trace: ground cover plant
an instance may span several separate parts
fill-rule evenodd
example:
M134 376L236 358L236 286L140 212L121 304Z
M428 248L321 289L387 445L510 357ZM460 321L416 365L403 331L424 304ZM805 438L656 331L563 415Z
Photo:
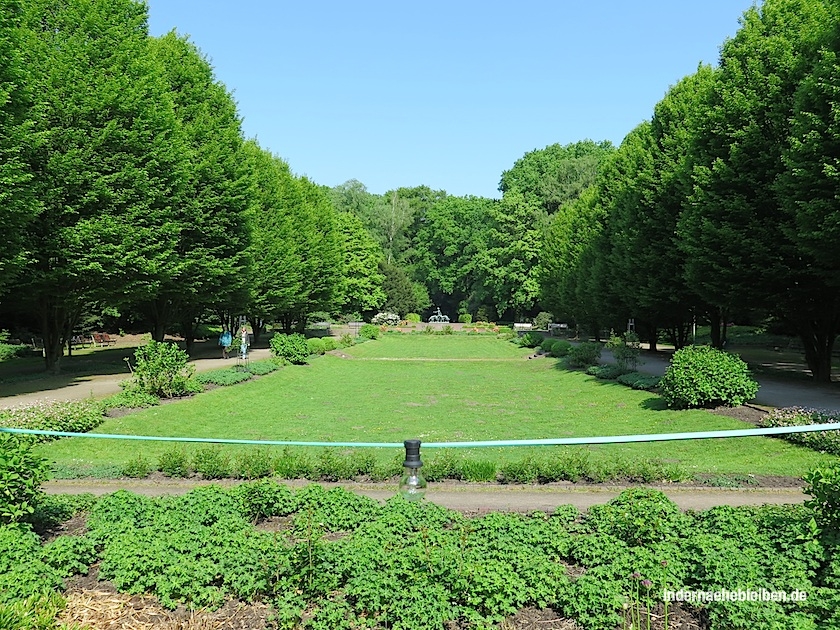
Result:
M98 564L100 580L110 580L119 592L155 595L164 607L217 608L227 599L270 602L280 628L347 629L362 627L419 630L452 627L492 628L523 607L547 608L589 630L648 627L654 617L702 620L708 630L751 630L755 628L807 628L821 630L837 627L840 586L836 578L835 543L812 525L834 522L837 497L825 494L808 506L721 507L683 514L663 493L648 489L630 490L586 513L565 505L550 514L493 513L471 518L426 501L410 503L397 496L382 504L339 488L327 490L314 484L294 491L272 481L260 480L226 490L209 485L179 497L149 498L122 491L94 500L86 498L69 503L53 497L41 513L50 523L84 509L87 516L84 534L59 536L44 544L27 523L0 527L0 612L29 598L57 596L66 578ZM793 602L742 601L684 605L662 602L664 589L805 591L809 598Z
M370 441L394 443L413 437L432 442L676 432L744 428L752 425L700 410L670 411L659 396L565 369L560 359L525 360L529 351L494 337L388 336L342 350L348 358L327 354L305 367L290 366L257 380L213 390L194 398L103 421L100 432L169 436L320 441ZM688 473L779 475L797 476L832 457L777 440L758 437L723 440L593 446L467 449L461 452L471 461L494 461L500 474L503 465L530 457L547 459L569 453L586 453L593 467L616 468L615 461L667 462ZM64 474L78 475L85 470L112 470L141 455L153 466L170 446L163 443L107 442L73 437L37 448ZM389 467L402 448L371 450L378 466ZM291 450L311 462L320 457L321 448ZM232 462L248 447L224 446ZM286 458L277 471L297 470L293 459ZM273 458L279 459L283 448L273 447ZM423 448L427 456L433 456L432 449Z

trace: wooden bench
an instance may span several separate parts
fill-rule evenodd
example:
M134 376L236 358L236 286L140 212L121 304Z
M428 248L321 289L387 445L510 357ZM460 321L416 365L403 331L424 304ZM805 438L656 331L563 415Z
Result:
M92 333L93 342L95 346L116 345L116 340L111 338L107 333Z
M71 337L70 344L70 348L75 349L85 348L89 345L91 345L94 343L92 338L81 335L75 335Z

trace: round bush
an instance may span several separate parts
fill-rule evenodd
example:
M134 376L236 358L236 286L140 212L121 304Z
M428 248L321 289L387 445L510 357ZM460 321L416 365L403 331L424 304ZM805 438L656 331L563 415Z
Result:
M468 313L463 313L458 316L458 322L468 324L472 323L472 315Z
M567 356L572 347L572 345L569 341L561 339L556 339L552 345L550 352L551 356L556 357L563 357Z
M674 355L668 368L660 381L661 392L669 406L680 409L689 408L741 405L754 398L758 390L758 383L751 377L748 366L737 356L706 346L690 346L678 350Z
M407 313L405 317L405 319L408 323L415 324L420 322L421 321L421 317L419 314L415 313Z
M324 346L325 353L334 350L337 348L337 344L336 340L332 337L326 337L322 339Z
M555 344L558 340L550 338L544 338L540 345L540 347L544 352L549 353L551 352Z
M325 352L325 348L324 341L319 338L307 338L307 343L309 354L314 355L323 355Z
M309 355L309 348L305 337L300 334L296 333L291 335L281 334L276 334L270 341L270 345L273 356L280 358L289 363L296 364L305 364Z
M379 327L373 324L364 324L359 331L359 336L366 339L373 340L377 339L379 335L380 331Z

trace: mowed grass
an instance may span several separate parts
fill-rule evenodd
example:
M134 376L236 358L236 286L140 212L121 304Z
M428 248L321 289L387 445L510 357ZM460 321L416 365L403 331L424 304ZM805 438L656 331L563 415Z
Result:
M343 351L350 359L329 354L312 360L309 366L290 366L252 382L209 391L194 398L107 420L96 432L141 435L309 441L396 442L415 437L427 442L528 439L562 437L683 432L750 427L746 423L700 410L668 411L659 396L563 369L554 358L525 359L530 352L495 337L392 335ZM594 458L657 458L679 465L690 473L727 473L798 476L831 457L775 439L758 437L582 447L588 449ZM90 467L118 465L141 454L153 463L172 443L79 439L64 439L41 447L45 456L59 465ZM513 447L470 450L471 457L504 462L534 454L545 455L576 447ZM400 449L380 449L376 455L384 461L397 457ZM246 447L226 447L233 451Z

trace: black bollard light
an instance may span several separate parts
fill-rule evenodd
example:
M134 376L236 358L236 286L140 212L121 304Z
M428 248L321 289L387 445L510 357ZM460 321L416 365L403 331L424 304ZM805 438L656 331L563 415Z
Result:
M417 501L423 498L427 485L425 478L421 475L420 470L423 464L420 458L420 440L406 440L404 443L406 454L406 458L404 462L404 473L400 480L399 489L400 494L408 501Z

